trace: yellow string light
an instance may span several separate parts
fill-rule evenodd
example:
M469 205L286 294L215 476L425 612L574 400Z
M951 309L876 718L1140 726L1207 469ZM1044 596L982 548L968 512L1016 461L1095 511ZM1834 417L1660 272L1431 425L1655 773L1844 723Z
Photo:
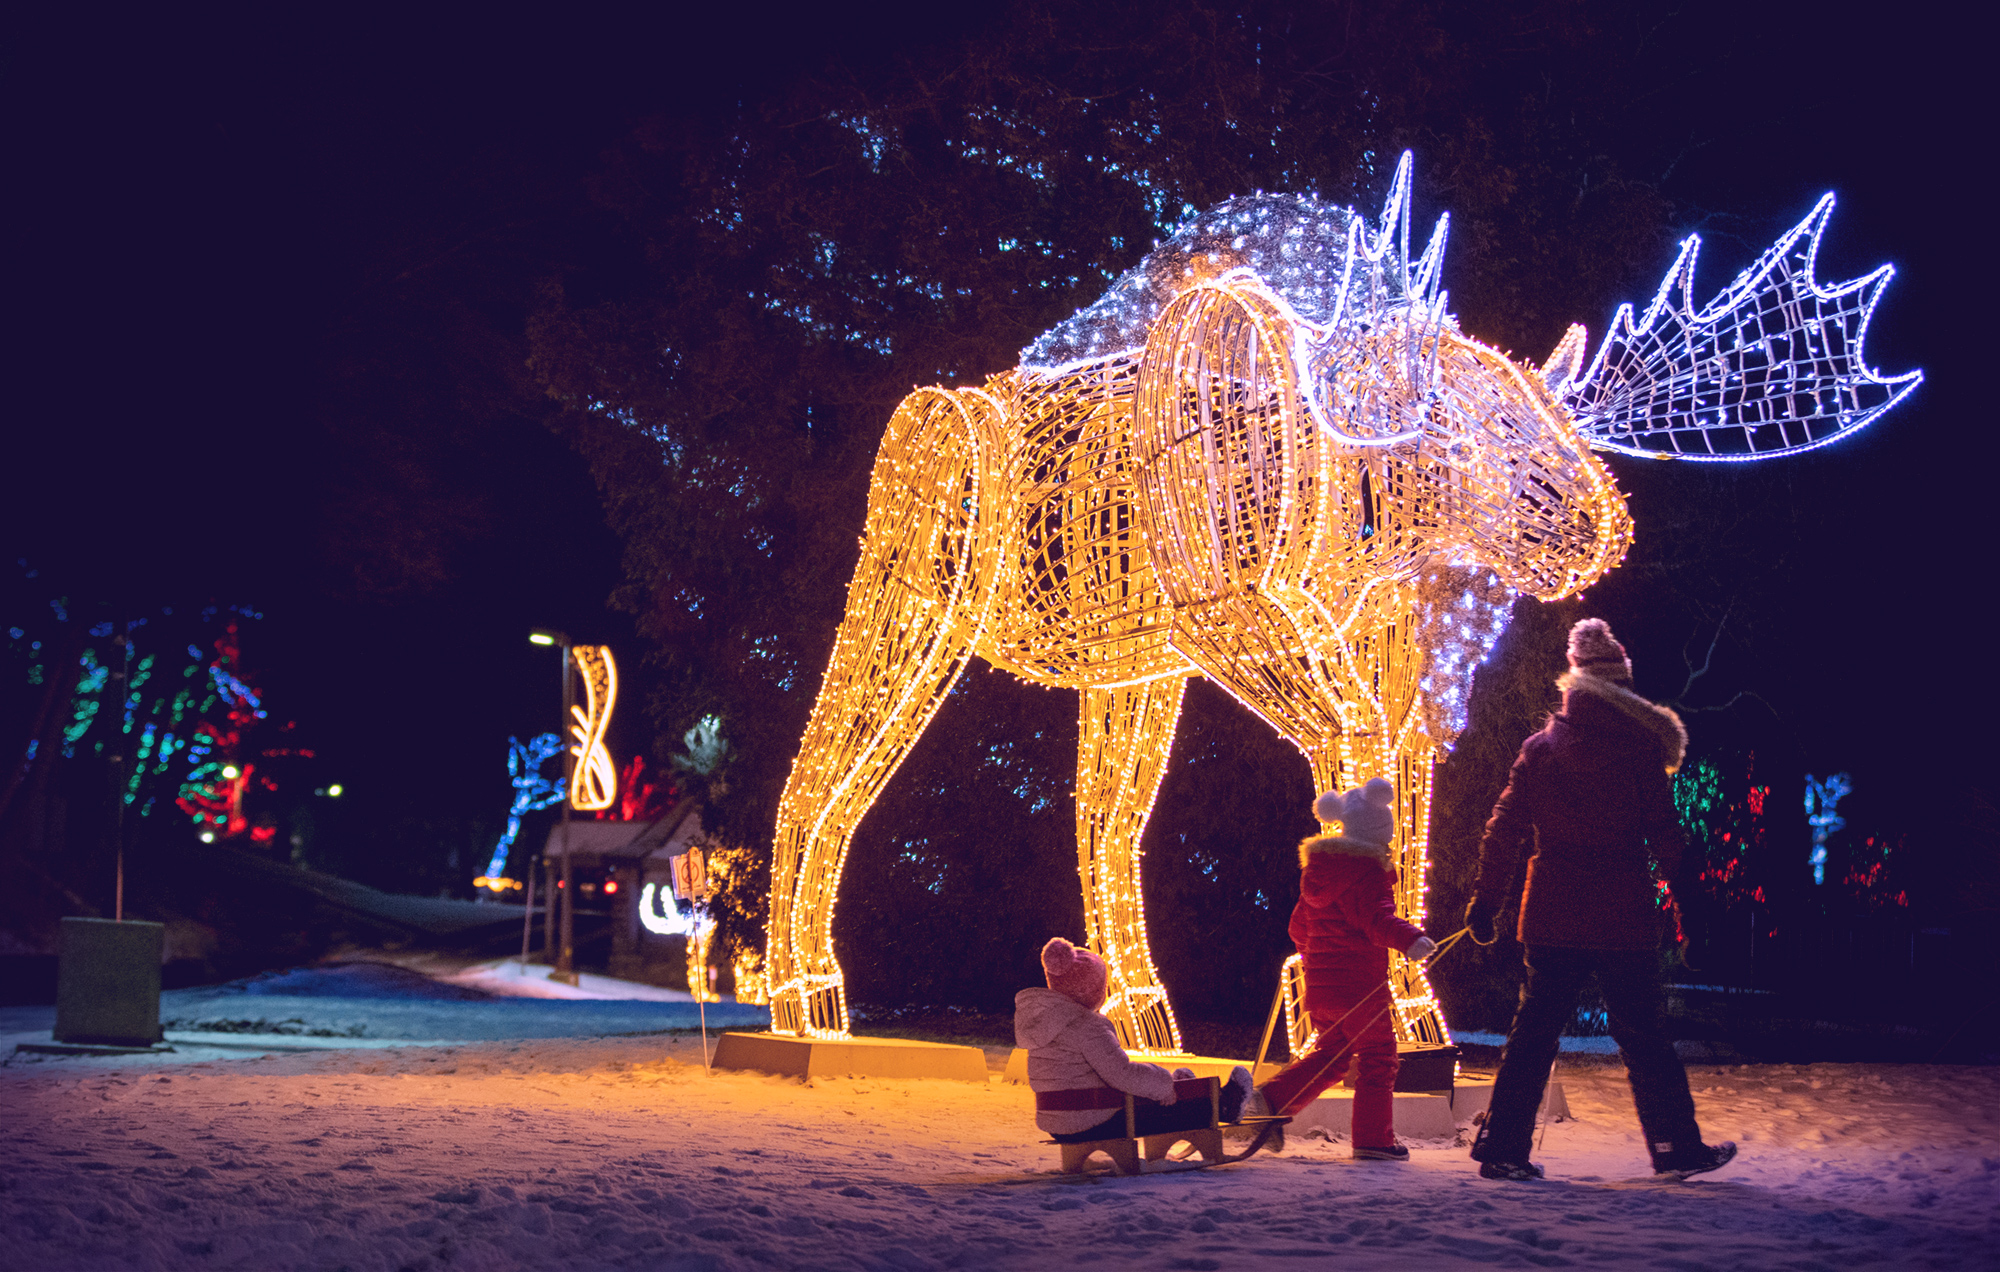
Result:
M739 952L732 962L732 972L735 989L734 996L737 1003L745 1005L762 1005L768 1002L758 956L753 952Z
M569 794L572 807L579 811L597 811L611 807L616 801L617 771L603 740L617 697L617 671L610 647L599 645L579 645L572 648L585 690L585 705L572 707L570 754L576 757Z

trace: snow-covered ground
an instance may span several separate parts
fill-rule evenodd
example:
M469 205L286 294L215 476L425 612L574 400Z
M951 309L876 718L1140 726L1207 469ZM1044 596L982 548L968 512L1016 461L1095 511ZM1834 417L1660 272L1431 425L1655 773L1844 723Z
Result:
M275 972L220 985L166 991L161 997L161 1022L174 1053L144 1058L151 1064L245 1058L273 1051L617 1035L634 1035L697 1028L705 1018L710 1028L763 1028L769 1019L767 1010L726 1001L700 1006L686 993L585 973L578 988L547 980L548 968L530 965L525 973L512 961L474 964L453 959L432 974L378 961L361 960ZM54 1006L0 1007L0 1059L12 1055L17 1043L50 1043ZM15 1067L50 1063L46 1056L13 1058Z
M695 998L687 991L662 988L580 971L575 986L549 979L548 968L511 959L485 961L435 978L441 983L472 988L499 996L605 1001L633 1000L659 1002L695 1003Z
M1530 1185L1481 1182L1460 1146L1420 1143L1409 1165L1349 1162L1344 1144L1316 1140L1220 1169L1134 1179L1063 1180L1033 1127L1029 1092L1005 1083L787 1079L703 1070L698 1042L686 1036L514 1041L284 1055L225 1063L128 1065L108 1059L13 1062L0 1072L0 1267L28 1269L460 1269L1061 1268L1079 1264L1196 1269L1614 1265L1653 1268L2000 1267L2000 1070L1876 1065L1693 1067L1705 1130L1743 1145L1738 1164L1683 1185L1649 1178L1617 1062L1565 1056L1561 1076L1577 1120L1549 1126L1539 1156L1551 1179Z

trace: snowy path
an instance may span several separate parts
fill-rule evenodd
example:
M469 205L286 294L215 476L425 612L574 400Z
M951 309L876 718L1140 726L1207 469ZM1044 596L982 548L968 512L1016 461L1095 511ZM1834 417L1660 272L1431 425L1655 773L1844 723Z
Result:
M1344 1147L1320 1141L1224 1170L1143 1179L1058 1182L1052 1150L1035 1142L1026 1089L998 1084L824 1080L813 1086L744 1074L704 1075L692 1040L540 1041L279 1056L231 1064L119 1066L103 1059L9 1066L0 1077L0 1267L28 1269L279 1268L417 1269L1060 1268L1078 1264L1195 1269L1614 1265L1653 1268L2000 1267L2000 1071L1914 1066L1697 1067L1692 1073L1707 1132L1743 1144L1739 1165L1682 1186L1636 1177L1643 1160L1619 1069L1564 1060L1563 1078L1579 1120L1550 1127L1540 1156L1552 1180L1523 1186L1479 1181L1461 1148L1419 1146L1409 1166L1348 1163Z

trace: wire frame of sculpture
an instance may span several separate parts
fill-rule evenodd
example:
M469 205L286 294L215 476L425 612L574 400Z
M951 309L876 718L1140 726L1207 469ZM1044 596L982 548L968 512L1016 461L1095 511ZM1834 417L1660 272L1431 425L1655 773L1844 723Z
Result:
M1141 875L1142 838L1170 749L1188 675L1217 683L1300 748L1321 791L1388 775L1399 790L1393 853L1401 911L1424 920L1433 757L1463 728L1471 679L1518 596L1570 596L1616 566L1631 541L1631 521L1610 474L1588 448L1650 447L1729 389L1743 362L1674 347L1661 315L1682 314L1684 333L1750 332L1729 314L1758 313L1850 315L1845 337L1791 346L1791 413L1834 421L1803 439L1812 445L1886 411L1920 376L1883 382L1860 361L1860 337L1884 273L1824 290L1811 281L1811 218L1706 311L1658 299L1635 329L1628 315L1586 374L1578 330L1539 369L1462 335L1438 290L1446 223L1416 262L1409 257L1407 154L1380 224L1292 195L1233 200L1197 218L1091 305L1026 349L1020 366L977 389L917 389L896 410L875 461L860 557L832 655L779 807L765 960L774 1031L844 1037L849 1017L831 935L834 904L851 835L974 653L1026 680L1079 691L1078 849L1088 943L1110 966L1109 1015L1133 1051L1178 1052L1179 1030L1151 957ZM1393 956L1394 1031L1405 1042L1450 1041L1422 968ZM1674 380L1664 415L1640 392L1649 380ZM1660 297L1692 276L1690 247Z
M1282 963L1279 974L1279 997L1282 1007L1288 1054L1294 1060L1304 1057L1311 1049L1313 1034L1310 1017L1304 1006L1306 988L1303 957L1295 952Z
M1424 912L1432 754L1462 719L1462 679L1447 677L1459 717L1427 690L1440 663L1468 671L1489 646L1517 586L1560 595L1623 551L1627 523L1611 480L1569 437L1570 471L1542 458L1541 438L1501 438L1453 464L1423 456L1420 442L1383 450L1331 441L1305 408L1287 361L1260 355L1292 343L1283 310L1249 280L1197 289L1162 316L1148 350L1051 379L1016 372L975 391L920 390L900 407L877 458L860 563L830 665L781 804L768 946L774 1030L841 1037L849 1024L830 935L833 904L852 831L975 652L1027 679L1081 691L1077 837L1088 943L1108 960L1113 994L1105 1009L1135 1051L1179 1051L1178 1029L1151 957L1142 897L1140 841L1163 774L1188 674L1210 676L1301 747L1322 790L1384 773L1398 784L1399 902L1419 922ZM1414 1041L1448 1039L1421 969L1397 960L1397 1032ZM1425 356L1478 376L1500 356L1434 332ZM1495 532L1500 569L1438 563L1439 555ZM1550 495L1527 534L1510 490L1526 483ZM1488 394L1547 409L1528 378L1513 376ZM1464 404L1470 411L1522 410L1510 400Z
M1548 378L1578 417L1595 446L1635 455L1718 461L1744 461L1814 449L1863 427L1902 401L1923 381L1921 370L1885 378L1867 365L1862 349L1872 312L1896 270L1890 264L1843 284L1821 285L1814 276L1817 250L1836 203L1831 192L1820 199L1813 211L1705 307L1693 300L1700 237L1688 237L1651 303L1635 322L1632 305L1621 305L1595 358L1584 371L1585 331L1574 325L1549 360Z
M616 802L617 772L603 739L617 699L617 671L610 647L598 645L576 645L572 651L585 692L585 704L571 707L572 719L569 726L572 743L569 751L576 760L571 779L569 797L572 807L579 811L598 811L611 807Z
M991 608L994 548L983 536L1000 405L981 393L919 390L904 401L890 423L874 466L861 555L826 674L779 805L766 959L773 1031L817 1037L845 1037L850 1023L831 931L834 903L853 830L950 691Z

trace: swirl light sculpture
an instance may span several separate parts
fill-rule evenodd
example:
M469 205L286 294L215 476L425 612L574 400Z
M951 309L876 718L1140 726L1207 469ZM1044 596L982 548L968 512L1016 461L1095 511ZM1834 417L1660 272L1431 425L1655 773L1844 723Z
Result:
M584 706L571 706L570 752L576 759L571 778L569 794L570 806L577 811L597 811L610 808L616 801L617 771L603 739L615 705L617 692L617 670L610 646L578 645L572 649L585 691Z
M1688 301L1697 241L1691 237L1644 316L1620 309L1610 337L1586 367L1584 331L1573 327L1544 367L1524 366L1461 332L1439 289L1448 219L1413 260L1408 220L1411 159L1405 154L1380 221L1299 195L1235 198L1195 218L1086 308L1026 348L1018 366L974 388L914 390L892 417L875 462L861 553L833 653L778 811L766 961L774 1031L820 1038L846 1037L849 1021L831 930L835 897L853 831L975 653L1026 680L1081 692L1076 817L1088 942L1110 965L1108 1013L1133 1051L1179 1051L1178 1026L1149 954L1139 852L1190 675L1217 682L1302 750L1322 791L1384 774L1398 787L1395 853L1403 913L1423 920L1433 756L1462 729L1471 678L1522 592L1553 601L1586 587L1623 560L1633 529L1622 495L1592 447L1661 458L1746 459L1810 449L1863 426L1910 393L1921 373L1882 379L1860 357L1868 317L1891 268L1831 289L1814 282L1811 263L1832 196L1706 309ZM1394 1028L1405 1041L1450 1041L1422 968L1394 957Z

